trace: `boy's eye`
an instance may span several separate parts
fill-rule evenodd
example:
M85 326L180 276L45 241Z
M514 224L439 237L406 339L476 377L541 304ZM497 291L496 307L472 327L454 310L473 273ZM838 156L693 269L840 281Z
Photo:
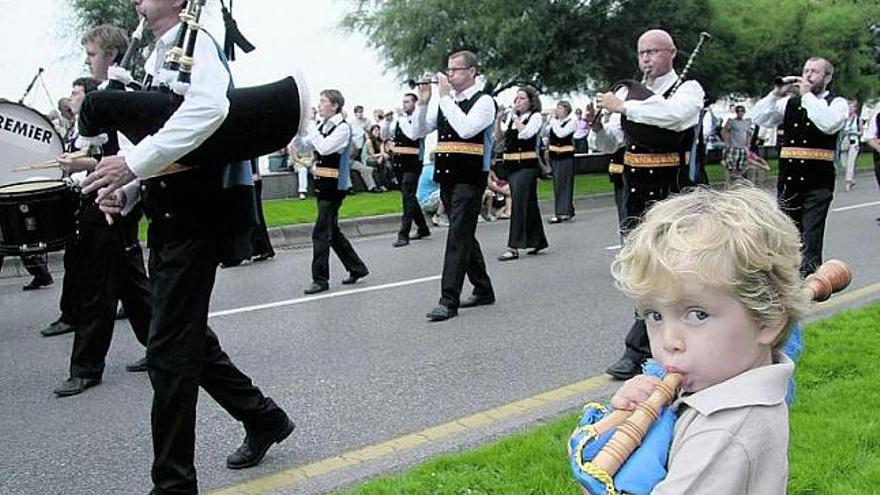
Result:
M687 320L694 322L701 322L705 320L709 317L708 313L702 310L694 309L687 312Z

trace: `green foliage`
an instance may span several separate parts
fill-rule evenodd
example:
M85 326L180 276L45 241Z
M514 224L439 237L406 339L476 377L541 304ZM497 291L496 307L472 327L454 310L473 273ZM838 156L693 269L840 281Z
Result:
M869 100L880 95L880 81L877 77L880 35L872 38L867 26L880 22L880 3L855 0L740 0L734 3L721 0L489 0L352 0L356 8L343 19L343 27L367 34L371 45L385 58L388 68L407 78L443 69L447 53L467 47L480 55L489 91L529 82L543 92L560 93L607 88L616 81L639 76L634 48L639 35L649 28L662 28L673 34L680 52L675 65L681 70L701 31L709 31L713 36L690 73L713 95L763 96L777 75L799 74L806 58L815 55L828 57L836 66L834 88L837 93Z

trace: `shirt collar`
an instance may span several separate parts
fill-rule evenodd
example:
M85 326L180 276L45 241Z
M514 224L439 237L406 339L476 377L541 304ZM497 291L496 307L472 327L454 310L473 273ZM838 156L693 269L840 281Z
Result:
M458 102L469 99L475 95L479 89L475 81L475 83L461 92L455 92L454 101Z
M164 48L168 47L176 43L178 32L181 27L179 23L178 25L169 29L166 33L161 36L157 42L157 45L161 46Z
M331 117L325 120L325 124L330 123L334 125L334 126L339 124L343 119L343 117L341 113L336 113Z
M662 95L671 87L678 78L677 72L673 69L667 73L655 79L653 86L647 87L655 94Z
M740 374L720 383L683 398L680 401L705 416L724 410L756 405L771 406L784 402L788 387L788 381L794 370L794 362L782 353L775 353L773 364L752 369Z

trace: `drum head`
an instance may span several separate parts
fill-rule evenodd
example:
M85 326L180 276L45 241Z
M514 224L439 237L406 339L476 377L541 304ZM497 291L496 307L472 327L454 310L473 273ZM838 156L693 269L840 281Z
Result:
M65 182L60 180L36 180L31 181L0 185L0 197L14 196L23 194L26 195L44 191L48 191L58 188L66 188Z
M34 175L61 178L61 169L52 169L21 172L14 172L12 169L52 159L63 152L62 138L49 120L39 112L23 105L7 101L0 101L0 184L21 182Z

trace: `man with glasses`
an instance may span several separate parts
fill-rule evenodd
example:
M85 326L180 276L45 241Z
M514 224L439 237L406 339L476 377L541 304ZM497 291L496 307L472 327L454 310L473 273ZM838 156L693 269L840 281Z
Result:
M688 80L673 90L679 77L672 65L678 52L672 38L666 31L654 29L642 33L637 43L638 64L643 74L642 84L647 91L644 99L635 98L636 88L623 87L615 93L605 93L597 95L597 106L610 114L608 122L598 119L593 129L599 149L611 154L625 145L623 163L624 167L625 211L624 233L634 228L650 205L693 184L693 177L689 177L689 157L704 100L704 92L698 81ZM617 379L627 379L641 372L641 365L651 354L644 320L636 319L626 338L626 350L622 358L605 371Z
M419 101L415 111L416 136L424 136L434 129L438 129L438 142L435 154L434 180L440 184L441 201L450 218L441 281L441 295L439 305L425 315L432 321L443 321L457 315L460 308L491 304L495 301L494 292L475 233L483 192L486 186L493 145L492 129L495 113L495 104L491 97L480 90L475 83L478 69L475 55L469 51L459 51L449 56L446 73L437 73L439 103L428 110L427 105L431 98L431 85L419 85ZM459 299L466 274L474 287L472 296L463 302Z

